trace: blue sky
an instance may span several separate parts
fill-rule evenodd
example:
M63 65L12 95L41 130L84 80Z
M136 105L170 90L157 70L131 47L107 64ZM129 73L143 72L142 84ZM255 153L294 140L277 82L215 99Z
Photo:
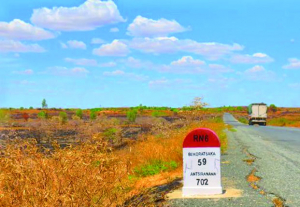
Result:
M100 107L119 107L140 105L180 107L191 103L194 97L201 97L213 107L227 105L247 105L253 102L273 103L279 106L291 107L300 106L300 30L298 24L300 20L300 3L296 1L232 1L208 0L165 1L144 0L140 1L128 0L107 1L93 0L72 0L66 1L48 0L1 1L0 9L0 107L40 107L42 99L46 99L49 107L60 107L64 108L77 107L85 108Z

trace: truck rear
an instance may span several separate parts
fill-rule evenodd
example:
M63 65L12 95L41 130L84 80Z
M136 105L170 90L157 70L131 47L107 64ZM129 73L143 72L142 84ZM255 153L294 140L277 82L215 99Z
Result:
M266 126L267 112L267 105L264 103L252 103L254 104L250 104L248 108L249 118L249 125L257 124Z

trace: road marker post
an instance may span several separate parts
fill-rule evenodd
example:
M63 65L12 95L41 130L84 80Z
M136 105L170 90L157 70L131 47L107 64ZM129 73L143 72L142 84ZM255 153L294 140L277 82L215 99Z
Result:
M190 132L185 138L183 144L183 164L184 184L182 192L183 196L186 197L196 195L207 195L222 194L221 178L220 157L221 153L220 148L220 142L218 137L215 132L209 129L205 128L197 128Z

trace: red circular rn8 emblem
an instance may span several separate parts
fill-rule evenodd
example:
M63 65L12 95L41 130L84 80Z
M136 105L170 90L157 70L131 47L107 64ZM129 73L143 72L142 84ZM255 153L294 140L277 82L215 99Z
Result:
M215 132L209 129L205 128L199 128L195 129L188 134L184 140L183 144L183 148L189 148L208 147L220 147L220 142L218 137Z

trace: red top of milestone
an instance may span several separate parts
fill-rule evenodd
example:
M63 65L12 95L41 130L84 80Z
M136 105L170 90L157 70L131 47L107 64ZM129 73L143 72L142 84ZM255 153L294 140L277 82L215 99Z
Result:
M220 147L220 142L218 137L216 133L213 131L209 129L205 128L197 128L190 132L185 138L183 144L183 148L190 148L209 147Z

